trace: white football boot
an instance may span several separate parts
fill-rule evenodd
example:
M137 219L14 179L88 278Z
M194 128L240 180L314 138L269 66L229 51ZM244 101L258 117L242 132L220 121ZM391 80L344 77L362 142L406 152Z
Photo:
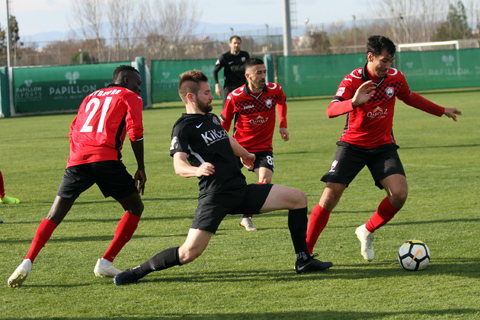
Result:
M8 286L13 288L15 287L19 287L21 286L31 270L32 264L31 260L29 259L24 259L23 261L16 269L9 278L8 281Z
M96 277L114 277L119 273L122 271L118 269L113 266L112 262L102 258L103 259L98 259L94 269L94 273Z
M356 234L361 243L361 253L365 260L369 261L370 262L374 260L374 251L372 242L373 242L374 237L373 233L369 232L366 228L365 224L360 226L356 229Z
M246 231L254 231L258 230L253 226L252 218L248 216L249 217L242 217L239 222L239 224L240 226L245 228Z

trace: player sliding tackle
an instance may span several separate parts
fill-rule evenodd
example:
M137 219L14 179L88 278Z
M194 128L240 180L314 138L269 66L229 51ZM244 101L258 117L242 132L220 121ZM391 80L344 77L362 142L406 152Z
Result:
M307 214L307 198L303 192L285 186L268 184L248 184L238 165L236 154L247 168L253 168L254 154L248 152L232 137L228 135L221 125L217 116L211 113L213 96L206 76L198 70L184 72L180 77L179 94L186 107L186 113L179 118L173 128L170 152L172 157L175 172L182 177L198 177L200 190L199 202L192 225L185 241L180 247L173 247L162 251L141 265L118 274L114 280L117 285L129 284L137 281L149 273L192 262L203 253L222 220L228 214L258 214L276 210L288 210L288 225L296 254L295 271L299 273L324 270L331 267L332 263L319 261L309 254L306 246Z

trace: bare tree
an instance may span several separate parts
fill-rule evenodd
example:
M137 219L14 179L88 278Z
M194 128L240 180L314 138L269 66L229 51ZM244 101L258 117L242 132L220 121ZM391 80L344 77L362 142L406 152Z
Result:
M146 1L138 1L134 2L130 0L108 0L108 15L110 26L111 39L114 55L114 60L126 59L130 59L134 58L130 56L131 50L136 45L140 32L139 23L140 25L141 17L137 14L142 11L137 9ZM119 55L122 50L126 53Z
M188 51L186 47L181 48L181 45L189 45L194 39L194 32L198 24L198 20L201 14L197 7L197 2L190 0L166 0L162 1L158 0L152 0L145 4L147 8L143 10L144 14L143 19L144 23L143 27L150 40L157 38L169 44L167 49L174 50L173 55L177 56L183 52ZM165 49L159 47L158 50Z
M101 54L103 40L102 33L102 17L104 0L71 0L72 17L71 21L73 25L69 26L73 29L80 29L84 39L85 40L94 38L97 45L96 52L97 50L97 59L102 63L104 60Z
M444 19L444 12L447 13L448 4L448 0L379 0L378 15L389 13L390 17L385 22L386 30L390 30L390 36L395 42L400 43L423 42L432 41L439 23Z

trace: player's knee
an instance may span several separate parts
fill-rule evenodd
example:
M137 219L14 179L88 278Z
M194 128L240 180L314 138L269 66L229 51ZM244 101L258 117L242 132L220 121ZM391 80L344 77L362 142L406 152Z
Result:
M179 259L181 264L184 264L189 263L193 261L200 256L203 252L203 250L201 250L194 248L190 248L186 250L179 251Z
M295 195L295 208L293 209L304 208L308 206L308 202L307 197L305 193L299 190L298 189Z
M389 198L390 201L393 207L394 206L396 208L402 208L405 203L407 199L408 195L408 192L405 188L404 190L400 190L393 193Z

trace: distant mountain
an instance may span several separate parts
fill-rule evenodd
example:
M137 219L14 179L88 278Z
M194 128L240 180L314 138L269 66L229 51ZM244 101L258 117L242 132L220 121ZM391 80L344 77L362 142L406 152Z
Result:
M266 30L266 26L263 24L258 25L252 24L218 24L203 22L199 22L196 30L195 35L202 38L208 36L212 39L217 37L220 40L228 39L232 34L242 34L242 32L254 30ZM58 31L45 32L29 35L20 35L21 41L27 46L38 48L45 47L50 42L66 40L72 37L68 37L72 33L71 29L64 32ZM110 25L105 22L103 29L103 33L107 39L110 34ZM81 34L79 31L77 34Z

